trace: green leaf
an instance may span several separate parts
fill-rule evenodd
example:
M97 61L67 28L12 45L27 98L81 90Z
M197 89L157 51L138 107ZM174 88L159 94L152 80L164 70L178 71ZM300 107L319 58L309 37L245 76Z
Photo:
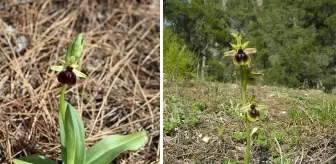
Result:
M130 150L134 151L139 149L144 146L147 142L148 140L147 133L144 131L140 132L136 132L128 135L114 135L108 136L104 138L92 147L87 151L86 164L108 164L114 159L121 153L125 151Z
M248 41L244 43L243 44L241 47L244 51L247 47L249 43L249 41Z
M65 155L67 155L66 142L65 129L61 113L61 110L59 113L59 123L60 129L61 145L61 151L62 159L66 159L67 156ZM65 107L67 106L67 102L65 100Z
M254 133L256 133L259 128L258 127L254 127L251 132L250 136L252 137Z
M66 113L65 118L65 128L66 144L67 154L66 163L69 164L84 164L85 162L86 150L85 145L85 141L84 126L82 121L80 117L75 109L71 104L67 103Z
M76 69L73 69L73 71L76 75L78 77L82 78L86 78L87 76L87 75L83 73Z
M251 75L254 76L260 76L264 74L262 73L261 73L251 72Z
M65 68L62 66L51 66L51 70L59 72L63 70Z
M56 164L56 162L45 157L41 155L34 155L30 156L26 156L18 159L15 159L13 160L14 164Z

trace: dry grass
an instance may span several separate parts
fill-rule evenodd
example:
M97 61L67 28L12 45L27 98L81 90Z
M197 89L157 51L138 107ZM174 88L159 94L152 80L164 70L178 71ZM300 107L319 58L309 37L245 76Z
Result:
M84 32L85 41L84 54L81 60L82 66L81 70L89 76L86 80L79 80L76 85L69 88L66 93L66 99L76 107L83 117L85 125L87 148L106 135L120 133L124 134L140 130L146 130L150 136L148 144L138 152L123 153L115 162L120 163L158 163L159 119L159 34L157 25L159 21L159 5L128 0L113 1L105 0L76 0L72 1L60 0L35 1L30 3L8 7L0 11L0 151L0 163L8 163L14 158L31 154L41 154L54 159L60 159L60 149L58 127L58 103L60 86L56 77L56 73L49 69L51 65L59 65L58 59L64 56L67 44L80 32ZM18 44L16 39L21 36L26 36L29 44L27 48L20 52L16 52ZM14 30L10 31L8 26L13 26Z
M316 90L298 90L281 87L259 86L248 86L248 93L256 95L257 102L268 106L268 113L266 118L253 124L253 126L260 128L254 136L252 150L252 163L281 163L273 160L282 155L283 159L292 160L288 163L305 164L313 164L322 162L333 156L336 150L336 121L335 117L336 107L336 100L334 95L326 94ZM190 83L173 83L165 85L164 92L164 102L169 97L173 97L178 100L176 104L182 111L191 110L194 104L200 102L206 102L207 108L201 114L196 124L183 124L170 133L164 135L164 162L181 164L188 163L207 163L220 164L224 158L234 159L242 162L244 157L245 145L244 140L238 141L233 139L234 132L244 132L245 128L243 122L243 118L239 118L238 113L234 110L239 109L240 95L240 90L238 85L234 84L228 84L197 82ZM165 105L164 114L164 119L168 121L171 117L172 109ZM323 118L323 114L319 114L317 109L326 110L330 109L330 119ZM202 138L207 135L210 139L209 143L203 142ZM294 111L300 112L300 116L296 116L290 113ZM336 162L335 155L329 162ZM258 139L258 136L264 136L265 138ZM332 106L323 105L324 102ZM275 133L278 138L274 139ZM179 116L185 119L185 116Z

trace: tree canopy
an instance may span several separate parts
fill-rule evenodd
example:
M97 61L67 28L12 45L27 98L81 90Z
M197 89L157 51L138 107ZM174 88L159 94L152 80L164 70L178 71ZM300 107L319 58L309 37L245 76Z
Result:
M300 87L305 86L311 88L317 88L330 91L336 87L336 2L335 0L253 0L249 1L243 0L168 0L164 5L164 18L166 22L166 27L171 28L174 33L180 37L197 58L203 56L207 56L207 72L210 80L227 81L231 80L230 72L233 72L233 67L228 63L233 61L222 56L224 51L230 49L229 43L233 41L230 32L239 32L243 35L244 41L249 40L251 47L257 48L258 52L254 57L256 58L254 65L259 71L263 71L265 75L262 82L266 84L278 84L290 87ZM222 74L217 69L222 69L224 74Z

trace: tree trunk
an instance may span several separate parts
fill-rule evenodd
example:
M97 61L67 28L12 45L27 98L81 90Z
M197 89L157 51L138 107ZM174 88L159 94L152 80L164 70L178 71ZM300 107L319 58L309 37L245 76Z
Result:
M200 62L198 60L197 65L197 75L198 79L200 76L199 72L200 68Z
M205 72L204 68L205 70L205 64L206 58L203 54L202 58L202 62L201 71L201 80L204 80L204 70Z

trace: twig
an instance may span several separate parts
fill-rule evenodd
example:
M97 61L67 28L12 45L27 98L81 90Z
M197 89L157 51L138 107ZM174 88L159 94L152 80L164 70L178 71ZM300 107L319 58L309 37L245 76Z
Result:
M25 4L30 3L37 1L38 0L24 0L20 1L7 4L0 5L0 10L4 10L3 9L12 7Z
M332 156L322 163L322 164L326 164L330 161L336 158L336 154L335 154Z

